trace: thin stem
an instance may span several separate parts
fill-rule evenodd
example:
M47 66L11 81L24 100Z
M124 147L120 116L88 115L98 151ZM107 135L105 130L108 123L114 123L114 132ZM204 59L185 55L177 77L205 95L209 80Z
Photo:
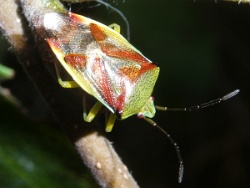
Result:
M82 107L81 103L82 97L80 94L85 92L78 90L71 91L61 88L57 82L47 70L44 65L45 60L49 60L50 65L55 59L45 40L43 25L43 16L48 12L67 12L62 7L59 1L55 0L51 1L41 0L18 0L23 9L21 11L15 0L9 0L0 4L0 25L5 36L9 41L12 47L25 70L34 83L49 106L58 122L74 144L82 159L85 164L90 170L99 185L103 187L139 187L115 151L111 143L101 134L95 130L95 124L91 123L84 123L82 116ZM25 19L22 15L21 12L25 14Z

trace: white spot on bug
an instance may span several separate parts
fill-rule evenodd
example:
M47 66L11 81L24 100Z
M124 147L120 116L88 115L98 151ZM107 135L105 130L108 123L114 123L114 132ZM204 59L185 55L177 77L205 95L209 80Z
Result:
M19 23L22 21L18 18L16 18L16 22Z
M59 13L47 13L46 15L45 13L44 20L44 27L47 29L55 31L60 31L60 27L61 19L59 15L57 14Z

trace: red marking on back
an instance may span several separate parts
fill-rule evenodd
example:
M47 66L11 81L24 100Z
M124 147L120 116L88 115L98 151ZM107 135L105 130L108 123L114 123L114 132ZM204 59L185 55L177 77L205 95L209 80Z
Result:
M91 23L89 26L92 34L96 41L99 41L97 42L105 40L107 37L105 33L103 31L98 25Z
M107 75L105 71L103 71L103 63L100 58L95 58L94 68L93 66L92 69L96 77L99 78L97 82L99 83L97 84L100 88L101 89L100 92L102 96L111 106L113 108L115 107L114 102L114 98L112 96L111 90L109 77Z
M140 72L141 74L148 71L157 67L155 64L151 63L142 63L141 66L142 66L140 70Z
M80 15L69 12L68 11L69 18L70 16L70 20L71 22L80 23L85 22L85 21L84 17L80 16Z
M123 67L119 69L118 74L122 74L122 76L126 76L127 78L131 80L131 82L133 82L137 79L138 75L140 72L139 67L134 67L126 66L128 67Z
M103 52L108 56L114 57L128 61L137 63L141 65L140 71L134 67L126 67L121 69L120 72L124 75L128 77L131 81L135 81L140 75L147 71L157 67L157 66L149 61L144 57L140 54L132 49L121 43L119 47L115 45L115 40L113 45L112 40L110 41L106 40L108 37L105 33L98 25L91 23L89 26L92 34L95 39L99 44Z
M125 99L126 95L126 91L122 91L124 92L117 98L116 104L116 108L118 112L119 115L121 116L123 112Z
M131 50L132 51L126 50L121 50L115 46L113 45L109 45L105 44L107 45L101 45L101 47L104 53L105 53L109 56L115 57L126 60L133 62L144 63L151 63L141 55L140 54L136 52Z
M140 70L139 70L134 67L126 67L121 69L120 71L124 74L132 80L130 81L135 81L138 77L139 76L145 72L146 72L157 67L157 66L149 61L144 57L140 54L134 51L125 50L121 50L113 45L112 44L108 44L102 45L104 44L100 43L101 48L104 53L109 56L114 57L128 61L133 62L139 63L141 67Z
M64 57L65 62L76 68L84 68L86 65L86 57L82 55L78 54L69 54Z
M105 70L104 72L104 66L103 62L100 58L96 57L94 61L94 66L90 69L92 69L94 75L98 78L97 83L99 90L99 92L104 100L110 105L110 107L122 113L122 111L124 107L125 91L119 96L117 97L115 97L114 91L111 80L112 78L111 79Z

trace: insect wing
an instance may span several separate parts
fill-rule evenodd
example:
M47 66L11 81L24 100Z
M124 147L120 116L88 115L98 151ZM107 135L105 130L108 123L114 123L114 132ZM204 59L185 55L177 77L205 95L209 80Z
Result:
M112 29L96 21L72 13L66 14L50 13L45 15L44 24L48 36L47 41L60 62L67 71L78 84L87 92L96 98L110 110L122 119L137 113L146 102L150 96L159 73L159 68L146 58L125 39L118 33Z

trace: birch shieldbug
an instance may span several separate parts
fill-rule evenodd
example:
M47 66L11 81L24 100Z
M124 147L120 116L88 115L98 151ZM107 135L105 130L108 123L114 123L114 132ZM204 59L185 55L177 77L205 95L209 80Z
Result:
M112 25L113 29L91 19L72 13L64 14L50 13L45 15L44 21L44 25L47 32L47 40L52 50L66 71L70 74L74 81L72 82L65 82L61 80L59 74L59 82L62 86L71 88L78 85L88 93L96 98L101 104L97 103L94 108L95 110L91 110L91 115L87 115L83 118L87 121L91 121L102 104L108 108L112 113L105 130L109 132L113 129L115 115L119 119L125 119L131 115L138 114L142 117L146 117L153 118L155 110L151 96L154 86L159 74L159 67L145 57L124 38L119 33L119 29L118 25Z
M106 124L106 131L110 132L114 125L116 118L123 120L131 116L137 114L138 118L143 118L151 124L159 129L168 137L175 148L178 158L180 164L178 181L182 182L183 173L184 169L183 162L178 145L171 137L168 133L155 123L151 118L154 117L156 110L173 110L190 111L219 103L228 99L237 94L240 90L236 90L222 97L212 101L188 108L175 108L169 109L165 107L155 106L153 97L151 96L160 70L159 66L153 63L127 41L123 36L119 34L120 27L114 23L109 27L101 23L85 17L72 13L63 14L57 13L47 13L44 18L44 25L47 35L46 39L49 45L56 56L60 63L68 73L72 77L73 81L62 81L57 63L56 68L58 76L58 81L61 86L67 88L80 87L98 100L87 115L86 110L84 110L84 121L91 122L95 117L102 105L109 109L110 115Z

